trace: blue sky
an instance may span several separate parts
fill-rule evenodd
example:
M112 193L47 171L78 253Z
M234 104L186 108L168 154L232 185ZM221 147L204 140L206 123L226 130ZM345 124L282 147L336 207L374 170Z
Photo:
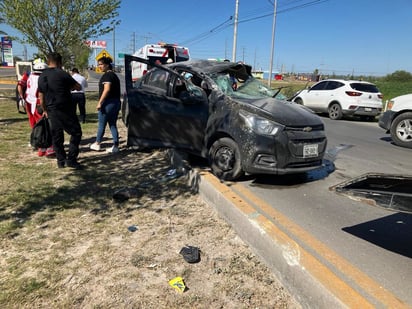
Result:
M397 70L412 71L412 42L410 35L412 28L412 0L277 0L277 9L273 71L296 72L313 72L316 68L325 74L386 75ZM166 42L174 43L188 47L192 58L232 58L233 34L233 25L236 0L169 0L145 1L123 0L120 9L121 24L117 27L115 33L92 39L108 41L107 51L112 54L131 53L134 45L137 49L146 43ZM236 61L246 61L257 69L269 70L272 42L273 0L239 0L239 20L237 36ZM22 45L14 44L14 53L21 54ZM113 36L116 42L113 48Z

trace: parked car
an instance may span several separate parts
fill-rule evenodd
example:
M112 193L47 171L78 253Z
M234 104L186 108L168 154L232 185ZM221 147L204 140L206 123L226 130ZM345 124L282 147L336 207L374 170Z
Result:
M321 113L328 113L330 119L337 120L341 119L344 115L351 116L359 116L365 120L372 120L382 112L382 95L376 85L368 82L351 80L330 79L326 79L315 84L311 87L296 94L292 101L306 106L316 112Z
M239 179L244 173L255 174L285 174L306 172L320 167L327 143L323 123L318 116L306 108L295 103L273 98L278 92L267 87L251 75L251 67L244 64L206 60L192 60L164 65L157 64L140 79L137 83L133 83L131 70L134 61L143 62L147 60L133 56L125 55L126 94L122 106L122 118L127 128L127 145L145 147L169 147L179 149L208 159L213 173L222 179L231 180Z
M388 101L386 108L386 110L382 115L379 120L379 126L384 129L391 134L392 139L395 144L403 147L412 148L412 94L407 94L400 96L396 97Z

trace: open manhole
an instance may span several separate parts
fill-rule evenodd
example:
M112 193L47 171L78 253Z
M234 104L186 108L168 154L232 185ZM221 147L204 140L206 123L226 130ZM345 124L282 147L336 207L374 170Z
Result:
M383 174L366 174L342 183L331 188L337 192L364 202L370 205L383 207L391 210L412 213L412 176L393 175Z

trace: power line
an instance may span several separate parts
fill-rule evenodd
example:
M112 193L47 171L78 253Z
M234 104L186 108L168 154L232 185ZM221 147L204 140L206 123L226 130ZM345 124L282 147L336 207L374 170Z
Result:
M181 43L184 45L193 45L202 41L234 25L234 22L229 23L233 18L231 15L230 18L210 30L192 38ZM331 0L312 0L312 1L291 7L280 10L277 11L277 14L284 13L289 11L320 4ZM268 17L273 16L273 13L266 14L241 20L238 21L238 23L245 23L256 20ZM304 0L295 0L297 1L292 1L292 3L296 2L300 2ZM271 3L271 0L267 0Z

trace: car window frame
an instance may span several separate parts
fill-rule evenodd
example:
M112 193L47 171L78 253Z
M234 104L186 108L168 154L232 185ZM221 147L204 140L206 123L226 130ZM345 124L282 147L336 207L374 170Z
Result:
M325 90L326 84L327 86L328 81L322 81L312 86L309 90L312 91L321 91ZM317 87L320 85L324 86L321 88Z

